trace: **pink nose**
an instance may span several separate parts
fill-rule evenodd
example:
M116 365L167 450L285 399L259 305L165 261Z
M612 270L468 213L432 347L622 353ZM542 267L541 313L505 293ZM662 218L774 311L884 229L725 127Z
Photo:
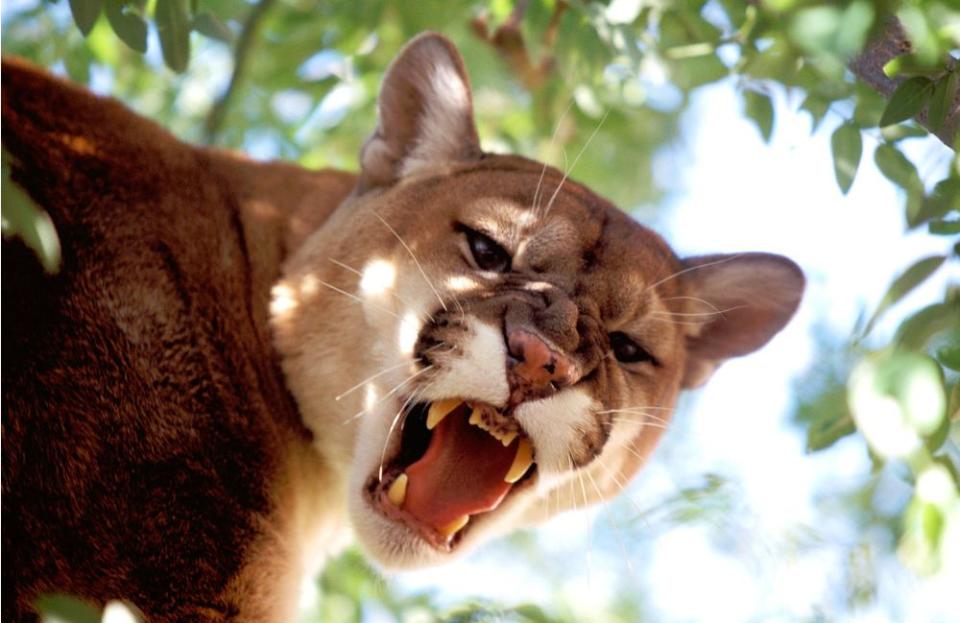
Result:
M509 335L508 348L511 359L509 366L513 384L522 386L517 389L542 390L552 384L557 388L574 383L576 366L568 357L554 350L540 338L528 331L516 330Z

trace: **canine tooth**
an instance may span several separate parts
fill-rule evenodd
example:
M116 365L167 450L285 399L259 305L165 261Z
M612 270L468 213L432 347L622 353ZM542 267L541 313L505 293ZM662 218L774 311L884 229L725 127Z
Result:
M533 463L532 456L532 446L528 438L524 437L520 439L516 453L513 462L504 479L505 482L512 484L518 481L528 470Z
M469 522L470 516L465 514L438 530L445 537L450 537L463 528Z
M429 409L426 426L429 431L435 428L446 416L460 405L462 401L454 399L446 399L444 400L434 401L431 405Z
M497 437L506 448L515 440L518 435L518 431L513 431L504 433Z
M407 492L408 476L403 472L391 485L387 494L389 501L396 506L399 507L403 504Z
M479 427L485 430L487 429L483 426L482 413L479 408L473 408L470 416L468 422L472 425Z

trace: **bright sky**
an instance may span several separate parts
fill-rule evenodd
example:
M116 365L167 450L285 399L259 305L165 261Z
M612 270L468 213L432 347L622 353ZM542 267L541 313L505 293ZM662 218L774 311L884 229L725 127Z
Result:
M694 483L706 472L722 474L734 482L734 515L721 525L684 524L644 534L643 524L622 530L601 511L561 516L537 532L541 544L566 564L565 593L580 620L591 620L592 604L608 599L617 581L642 590L655 610L655 621L696 621L795 620L820 614L857 621L933 621L947 618L946 587L958 578L918 586L891 564L878 569L880 607L850 612L842 602L846 550L859 537L844 518L823 516L812 504L817 493L836 494L859 483L870 466L859 439L844 440L828 452L807 456L802 433L788 422L793 382L813 361L813 329L824 325L840 337L849 335L860 311L873 309L893 277L920 256L946 251L948 243L925 234L904 236L902 198L872 165L873 140L867 139L860 171L848 197L842 196L833 178L829 133L842 120L830 117L812 138L808 115L794 112L798 103L778 100L776 127L771 145L764 144L754 126L740 115L738 99L730 82L700 91L686 120L683 146L665 155L658 164L662 178L678 179L679 194L665 219L665 235L681 253L764 251L782 253L797 261L808 275L808 292L793 323L759 353L724 365L703 390L687 396L677 425L688 430L680 445L668 444L637 481L629 496L642 508ZM494 547L452 567L397 576L398 583L411 590L438 590L453 602L467 596L485 596L507 603L552 603L549 582L504 562L504 548ZM933 282L913 293L876 332L889 335L902 313L939 299L947 276L955 283L960 276L954 261ZM948 150L925 142L914 155L938 173L948 163ZM821 542L817 548L789 548L792 542Z

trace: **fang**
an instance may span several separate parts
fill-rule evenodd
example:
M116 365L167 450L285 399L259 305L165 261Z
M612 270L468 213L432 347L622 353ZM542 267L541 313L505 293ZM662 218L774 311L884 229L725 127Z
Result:
M445 538L450 538L465 526L466 526L470 519L469 515L465 514L438 530Z
M387 497L392 504L398 507L402 506L406 496L408 477L404 472L392 483L387 493Z
M450 413L460 405L462 401L454 399L447 399L433 402L430 407L427 418L426 426L428 430L432 430Z
M505 482L512 484L521 479L533 463L532 456L532 446L528 438L524 437L519 441L516 453L512 464L504 478Z

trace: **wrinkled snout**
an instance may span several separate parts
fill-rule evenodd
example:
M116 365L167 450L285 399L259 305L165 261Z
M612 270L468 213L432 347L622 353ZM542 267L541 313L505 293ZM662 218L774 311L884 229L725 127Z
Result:
M561 388L577 382L577 367L570 358L553 348L543 339L528 330L514 330L508 337L507 369L511 392L510 401L515 404L524 400L551 395Z

